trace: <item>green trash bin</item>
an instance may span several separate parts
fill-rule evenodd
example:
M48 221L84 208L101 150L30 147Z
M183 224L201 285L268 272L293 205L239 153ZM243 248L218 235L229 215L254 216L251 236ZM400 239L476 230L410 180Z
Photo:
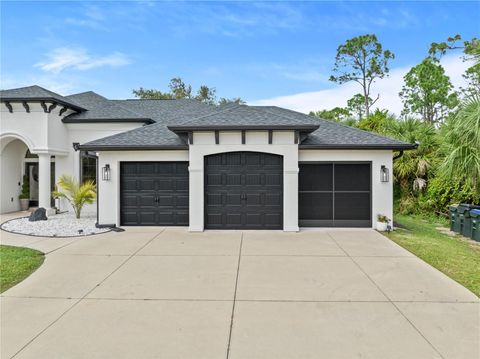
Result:
M471 221L470 212L473 209L480 209L480 206L473 205L469 204L460 204L457 209L458 217L460 224L460 231L459 233L466 237L470 237L471 235L472 225Z
M450 230L459 233L460 231L460 224L457 211L457 206L449 206L450 218Z
M480 242L480 209L474 209L470 211L471 223L471 239Z

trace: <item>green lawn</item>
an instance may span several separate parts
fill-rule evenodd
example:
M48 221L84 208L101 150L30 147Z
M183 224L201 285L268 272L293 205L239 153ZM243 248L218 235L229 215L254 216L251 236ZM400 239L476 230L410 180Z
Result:
M4 245L0 245L0 294L16 284L22 281L38 268L44 262L44 257L43 253L32 249L9 246Z
M451 237L439 231L438 227L445 227L447 223L436 220L413 216L396 215L395 221L405 228L399 228L387 235L392 240L461 284L470 290L478 296L480 296L480 246L465 240L463 236L458 235Z

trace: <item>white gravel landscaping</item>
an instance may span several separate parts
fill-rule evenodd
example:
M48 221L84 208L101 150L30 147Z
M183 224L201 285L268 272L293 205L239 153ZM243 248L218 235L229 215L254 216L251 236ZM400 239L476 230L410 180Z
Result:
M82 215L81 219L76 219L73 213L68 212L63 214L52 215L45 221L30 222L27 217L14 219L3 223L0 229L15 233L38 236L53 237L63 237L84 236L106 232L111 229L105 228L96 228L95 225L96 219L95 215ZM82 233L78 233L81 229Z

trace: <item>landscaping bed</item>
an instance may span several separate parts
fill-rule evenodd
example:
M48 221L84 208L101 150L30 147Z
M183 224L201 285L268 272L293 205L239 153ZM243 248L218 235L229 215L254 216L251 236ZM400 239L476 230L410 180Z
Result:
M44 253L32 249L0 245L0 294L26 278L42 264L44 260Z
M423 260L444 273L470 290L480 297L480 245L466 238L448 231L444 223L431 219L423 218L419 216L414 216L396 215L395 220L400 224L402 228L397 227L396 230L386 235L391 239Z
M50 216L48 220L42 221L30 222L28 217L16 218L3 223L0 227L1 229L9 232L27 235L47 237L68 237L92 235L106 232L110 230L109 228L95 228L96 218L94 215L84 215L79 219L75 218L74 214L69 212Z

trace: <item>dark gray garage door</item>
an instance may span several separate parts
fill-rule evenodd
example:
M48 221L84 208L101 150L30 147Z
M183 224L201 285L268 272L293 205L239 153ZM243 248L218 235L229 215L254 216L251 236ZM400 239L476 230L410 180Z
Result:
M299 163L299 225L306 227L371 227L371 163L352 163L338 162L336 163Z
M121 184L120 188L121 212L121 224L133 226L138 225L184 226L188 225L189 183L188 162L121 162Z
M213 229L283 229L283 156L254 152L231 152L205 156L205 227Z

